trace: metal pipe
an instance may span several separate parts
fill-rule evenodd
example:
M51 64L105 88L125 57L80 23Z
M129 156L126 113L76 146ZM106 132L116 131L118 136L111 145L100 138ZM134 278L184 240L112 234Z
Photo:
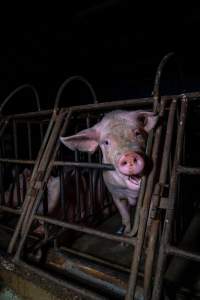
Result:
M66 222L61 221L37 215L36 216L35 214L34 219L45 222L65 228L68 228L77 231L92 235L96 236L110 240L118 242L122 242L135 246L136 243L136 239L127 237L119 236L112 234L111 234L94 229L79 225L73 224Z
M200 168L196 168L186 167L180 165L177 167L177 171L179 174L194 175L200 175Z
M21 209L16 209L8 207L4 205L0 205L0 212L2 210L3 211L10 212L14 214L20 215L22 211Z
M149 106L153 103L154 99L153 97L146 97L148 98L133 99L114 101L107 101L96 104L89 104L77 106L70 107L65 109L66 114L68 110L75 111L85 111L90 110L92 111L106 109L115 109L123 107L126 108L130 107L134 105L139 107L142 106ZM42 110L44 111L36 112L32 112L20 114L15 114L3 117L4 120L8 120L8 118L13 118L17 119L35 117L40 117L53 114L53 110ZM199 100L200 96L200 92L193 92L189 93L184 94L190 101L194 101ZM162 96L162 100L166 102L171 101L171 99L180 99L182 96L182 94L178 94L174 95L166 95Z
M38 167L37 173L38 172L42 178L37 178L35 182L40 181L40 183L43 179L46 167L48 164L50 158L51 152L52 147L54 146L57 138L58 133L62 124L64 115L61 112L57 117L57 123L56 121L51 135L48 141L47 146L44 151L44 154L45 160L43 159ZM29 204L26 210L26 214L25 212L23 223L22 230L23 232L26 226L29 219L29 216L33 207L36 198L35 191L37 194L39 190L40 189L35 186L34 187L34 196L30 198Z
M67 85L73 81L77 80L83 82L89 89L91 93L93 100L94 103L97 104L97 98L94 90L92 86L89 82L88 80L81 76L74 76L67 78L61 85L57 93L55 102L54 106L54 110L57 110L59 107L60 99L64 89L65 89Z
M16 163L15 168L15 180L17 191L17 202L18 206L20 206L22 201L20 191L19 173L19 167ZM18 144L17 131L17 127L16 122L17 121L13 120L13 131L14 147L14 151L15 159L18 159Z
M92 168L96 169L111 170L115 170L114 166L110 164L96 163L80 162L74 162L58 161L54 161L53 164L55 166L66 166L80 168ZM1 163L1 159L0 161Z
M29 186L25 199L22 206L22 212L17 224L16 229L10 241L8 248L8 253L12 253L15 244L19 234L24 218L26 214L27 209L29 205L29 202L31 198L31 195L33 183L37 178L37 170L41 161L47 143L50 135L52 133L54 121L55 119L55 114L54 112L49 123L49 125L46 132L43 143L40 148L37 158L35 162L34 168L32 174Z
M163 149L163 153L161 163L161 167L159 179L159 183L155 187L152 200L151 209L151 213L150 217L151 219L148 232L148 243L146 253L147 253L145 261L144 276L144 283L145 299L149 299L151 292L152 277L153 269L153 265L155 256L155 252L160 225L160 219L158 213L160 201L162 195L162 191L166 183L166 179L167 175L169 158L171 149L171 145L172 141L174 124L175 115L177 102L176 100L172 100L170 107L165 138L165 141Z
M200 253L197 253L191 252L187 250L187 251L183 249L177 248L179 247L170 246L168 245L166 249L167 256L168 255L172 255L180 257L186 259L198 262L200 262Z
M166 249L169 242L171 233L174 214L174 207L176 198L177 180L177 167L180 163L182 148L184 133L186 119L187 107L187 99L184 95L181 100L181 109L179 125L178 130L176 147L172 175L170 183L169 199L168 203L168 207L166 213L163 231L160 246L158 260L157 264L156 269L152 299L159 300L161 296L162 287L166 261L167 256Z
M2 111L11 98L17 93L22 90L26 88L27 88L31 89L34 94L36 102L36 105L39 112L40 110L40 102L38 93L34 86L33 86L29 84L23 84L18 87L7 96L0 106L0 113L2 113Z
M115 263L111 263L111 262L89 254L84 253L80 251L73 249L62 246L59 249L81 257L101 264L118 270L123 272L130 273L130 269L123 266L119 265ZM139 275L142 276L142 274Z
M135 292L138 272L140 260L141 258L142 250L145 234L146 227L149 213L150 202L153 189L156 172L157 163L161 137L162 130L161 126L156 129L155 136L155 138L152 155L153 167L149 176L147 180L147 184L143 205L140 212L140 223L139 227L138 232L137 244L136 244L134 253L131 266L131 273L129 279L128 289L127 291L126 298L124 299L128 300L133 299ZM159 116L162 117L164 113L165 103L162 99L161 103Z
M154 105L158 108L160 100L160 81L164 66L165 66L168 61L174 54L172 51L171 53L169 53L165 56L164 57L161 61L157 69L155 79L153 91Z
M31 131L31 127L30 122L27 122L27 127L28 141L28 148L29 158L31 161L32 157L32 144Z
M33 221L34 215L37 209L43 195L43 190L45 185L49 178L53 165L52 163L56 156L60 143L59 141L59 144L57 139L57 141L56 147L55 144L56 140L64 117L65 115L61 109L61 111L57 120L56 125L52 133L47 145L46 149L46 153L44 154L45 158L42 165L40 165L37 171L43 172L44 177L40 179L40 189L38 189L37 193L30 203L30 204L27 209L29 210L26 215L26 221L24 216L23 220L22 218L23 224L23 231L24 231L18 246L14 259L17 260L19 259L20 255L22 249L30 228ZM61 134L67 125L71 117L71 112L70 110L66 118L62 129L61 130ZM50 153L55 145L55 148L52 155L51 160L47 159L48 155L50 159ZM31 201L31 196L30 199Z
M28 164L32 165L35 164L35 160L28 160L14 159L4 158L0 158L0 163L6 163L21 164Z
M42 278L46 278L48 280L64 287L65 288L77 293L86 299L91 300L107 300L107 298L106 298L88 290L83 287L77 287L79 286L68 282L61 279L59 279L53 276L48 273L37 268L29 265L20 260L19 262L15 262L16 266L18 264L23 267L26 269L24 270L29 270L33 272Z

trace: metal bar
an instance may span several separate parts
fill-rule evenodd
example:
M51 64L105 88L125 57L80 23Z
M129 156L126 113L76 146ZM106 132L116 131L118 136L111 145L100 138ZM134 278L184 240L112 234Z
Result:
M3 125L0 129L0 137L2 137L2 136L10 121L10 117L5 120L1 120L1 121L3 124Z
M147 184L143 205L141 209L140 216L140 223L139 225L137 243L135 249L131 266L131 275L130 273L128 288L125 300L129 300L133 299L135 292L138 273L139 265L141 257L143 244L144 240L146 227L149 213L150 202L153 189L156 172L158 156L162 130L162 126L161 126L159 127L158 127L155 133L155 137L152 155L153 167L149 176L147 180ZM161 103L159 116L162 117L164 113L165 103L162 99Z
M75 190L76 200L75 215L75 219L76 221L80 220L81 211L80 194L80 174L78 169L76 167L75 169ZM78 151L76 150L74 154L75 156L75 162L78 162Z
M64 115L61 112L57 117L57 123L56 121L51 135L49 139L46 147L43 154L45 159L42 159L41 157L41 162L39 166L38 165L38 170L39 178L36 179L36 182L39 181L42 189L41 182L42 182L45 175L45 169L47 168L51 153L51 150L54 145L55 145L57 138L58 133L62 124ZM30 197L29 205L28 206L25 213L24 218L22 229L22 232L27 223L29 219L29 216L33 207L34 203L36 199L37 195L34 195L34 197ZM37 183L35 183L33 187L33 188L37 194L40 188L40 187L36 187L35 184Z
M152 299L155 300L160 300L161 296L166 260L167 256L166 250L168 242L169 244L174 214L174 207L176 198L177 180L177 167L180 163L184 133L186 119L187 107L187 99L184 95L181 100L181 108L180 119L178 129L176 148L175 153L175 157L172 174L170 185L169 200L168 208L166 213L163 231L160 246L158 260L157 264L156 269Z
M28 141L28 147L29 155L29 159L32 159L32 145L31 130L31 126L29 121L27 124Z
M35 214L34 219L45 222L65 228L69 228L70 229L88 234L97 236L103 238L111 240L118 242L122 242L135 246L136 242L136 239L127 237L119 236L112 234L111 234L94 229L79 225L73 224L66 222L64 222L46 217L36 215Z
M54 106L54 110L57 110L59 107L61 96L63 92L63 91L66 87L68 85L73 81L80 81L85 84L88 88L90 92L93 99L93 103L98 104L96 94L92 86L87 79L81 76L76 76L76 75L68 78L62 83L58 90L56 97Z
M115 170L114 166L110 164L91 163L85 162L74 162L58 161L54 161L53 164L55 166L66 166L80 168L91 168L107 170ZM1 158L0 161L1 163Z
M164 66L165 66L167 62L174 54L172 51L171 53L169 53L165 56L164 57L161 61L157 69L155 79L153 91L154 104L156 107L157 108L159 107L160 95L160 81Z
M55 127L53 130L51 137L47 144L46 148L46 153L44 153L45 158L47 158L47 153L50 158L51 150L53 154L50 161L46 159L44 161L42 166L39 167L41 168L36 171L43 171L44 178L41 178L40 185L40 189L38 189L38 192L36 196L27 208L29 211L26 216L27 216L25 221L25 217L22 219L23 233L16 252L15 255L14 260L18 260L25 241L29 231L34 218L34 215L41 200L43 195L43 189L45 185L45 184L48 180L53 166L53 163L52 163L55 158L60 145L60 144L57 139L57 143L55 146L56 139L60 129L61 124L65 115L62 110L61 112L57 118L56 122ZM61 133L63 133L65 128L67 125L71 117L71 111L70 111L67 116L64 123ZM44 171L45 168L47 168L45 173ZM31 201L31 196L30 199Z
M179 165L177 168L177 172L180 174L193 175L200 175L200 168L195 168L187 167Z
M23 119L23 118L27 119L38 117L48 116L47 115L51 116L53 112L53 110L43 110L41 111L30 112L24 113L15 114L11 114L8 116L4 115L2 119L7 120L8 118L11 119Z
M42 144L44 137L44 128L43 123L40 122L39 124L40 128L40 136L41 144Z
M12 208L2 205L0 205L0 212L2 210L3 211L10 212L14 214L20 215L22 211L21 209L16 209Z
M1 162L0 163L0 205L3 205L5 202L4 185L3 182L3 170ZM0 156L2 156L2 149L0 146Z
M180 257L186 259L198 262L200 262L200 253L191 252L187 250L188 251L179 248L177 247L170 246L168 245L166 249L166 253L169 255L172 255Z
M89 206L86 208L89 208L89 214L94 214L95 210L95 205L94 190L94 186L92 178L92 174L94 176L92 169L89 169ZM86 123L88 129L90 126L90 117L88 113L86 120ZM91 155L92 154L88 153L88 161L90 164L92 160L91 159Z
M96 104L90 104L78 106L74 106L70 108L70 110L75 111L95 110L99 110L113 108L125 107L129 107L133 105L141 106L150 105L153 103L154 99L153 97L147 97L145 98L133 99L114 101L107 101ZM37 117L41 117L47 115L51 115L53 112L53 110L42 110L44 111L36 112L32 112L28 113L18 114L9 115L9 118L13 118L17 119L24 118ZM191 101L199 100L200 96L200 92L192 92L190 93L185 93L184 95ZM163 101L169 101L173 98L174 99L178 99L182 97L181 93L175 95L166 95L162 96ZM4 119L9 119L5 115ZM66 112L69 111L69 107L66 111Z
M21 198L20 190L19 173L19 167L16 163L15 168L15 173L16 171L15 178L15 182L17 190L17 203L19 207L21 204L22 199ZM14 147L14 151L15 159L18 159L18 146L17 131L17 127L16 122L17 121L13 120L13 131Z
M97 105L95 104L90 104L78 106L74 106L71 108L73 112L77 111L98 110L113 108L125 107L129 107L133 105L138 106L150 105L153 104L154 100L154 98L153 97L150 97L146 98L134 99L124 100L114 101L110 102L110 101L98 103ZM195 100L200 98L200 92L194 92L192 93L185 93L184 95L191 100ZM182 98L182 95L165 95L167 96L162 96L162 100L165 102L169 101L172 99L177 99Z
M36 161L33 163L35 163L31 178L28 190L24 201L22 207L22 212L16 227L16 229L10 241L8 248L8 253L12 253L15 244L19 234L27 209L29 205L29 202L31 198L31 194L33 183L37 178L37 170L41 161L42 157L43 154L50 135L51 134L55 118L55 114L53 114L49 123L49 125L47 129L43 143L40 148Z
M29 84L24 84L19 86L8 95L1 104L0 107L0 113L2 113L3 109L9 101L11 98L22 90L26 88L27 90L27 88L31 89L35 97L36 102L36 106L39 112L40 110L40 103L39 96L36 89L35 88L35 87Z
M21 164L27 164L31 165L35 164L35 160L28 160L14 159L4 158L0 158L0 163L6 163Z
M80 251L65 247L61 246L59 249L81 257L95 262L97 263L104 264L104 265L118 270L123 272L130 273L130 269L114 263L111 263L111 262L94 256L89 254L84 253ZM143 275L141 274L140 274L141 276Z
M96 293L89 291L89 290L82 287L81 288L76 285L55 277L46 272L39 269L35 267L29 265L20 260L18 263L20 263L18 264L26 269L24 270L29 270L35 273L41 277L46 278L46 279L64 287L65 288L69 289L76 293L77 293L82 296L86 299L91 300L106 300L108 299L104 297L96 294Z
M161 197L161 192L166 182L170 152L171 148L175 115L176 110L177 100L173 100L170 106L170 109L168 119L164 145L162 158L161 162L161 167L159 179L159 183L155 185L154 193L154 197L152 198L151 217L150 229L148 231L149 240L146 252L147 254L145 262L144 281L144 288L146 296L145 300L148 299L151 292L152 274L153 270L153 266L155 255L155 251L160 224L160 220L157 212L159 205Z

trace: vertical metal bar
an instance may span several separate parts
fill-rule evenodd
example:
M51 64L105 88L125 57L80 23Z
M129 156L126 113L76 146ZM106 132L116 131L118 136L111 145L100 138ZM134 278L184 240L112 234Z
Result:
M3 179L3 165L4 167L3 163L0 163L0 205L4 205L5 203L5 197ZM8 119L6 120L1 120L0 126L1 124L0 133L0 141L2 141L2 137L5 131L8 126L10 120ZM0 148L0 157L3 158L3 154L1 145L2 146L3 146L1 143Z
M90 215L95 213L94 193L94 189L92 177L94 174L94 173L92 169L89 169L89 199L88 204L89 202L90 207L86 207L88 208L87 214ZM88 129L90 126L90 120L89 115L88 113L86 120L86 125ZM91 163L91 154L88 154L88 162Z
M17 239L23 222L27 209L29 205L29 201L31 200L31 196L30 192L32 188L33 183L36 179L37 173L37 171L45 150L51 133L52 132L55 119L55 117L54 112L49 123L49 125L46 132L44 140L40 148L33 170L29 186L27 193L27 196L22 206L22 212L18 221L16 228L12 237L9 244L8 249L8 253L12 253L13 249Z
M153 167L150 174L148 178L146 191L145 194L143 206L141 209L140 216L140 222L138 232L138 238L134 253L132 262L131 267L131 272L130 274L128 288L125 300L132 300L134 296L136 287L138 273L139 265L141 257L143 244L144 240L146 227L149 213L150 202L153 189L156 172L157 161L158 159L158 154L160 145L162 129L162 126L159 126L156 130L153 151L152 153ZM161 101L160 113L159 116L162 117L164 113L165 102Z
M44 136L44 132L43 123L42 122L38 125L40 125L40 136L41 144L42 144Z
M15 174L14 179L16 183L17 193L17 202L18 206L20 206L22 201L21 196L20 189L19 172L19 167L17 163L15 166ZM13 120L13 135L14 145L14 149L15 159L18 159L18 146L17 129L17 125L15 120Z
M4 205L5 203L5 195L4 191L3 178L3 169L2 167L3 163L0 163L0 205ZM1 153L1 146L0 149L0 158L2 154Z
M75 212L75 215L76 221L80 221L81 210L80 199L80 177L79 179L80 170L77 168L75 168L75 179L76 195L76 207L74 208ZM75 154L75 162L78 162L78 152L76 149Z
M159 179L159 184L157 184L154 190L154 196L151 211L151 218L155 218L151 222L149 231L148 232L149 239L148 246L146 252L147 253L145 263L144 279L144 283L145 299L149 299L151 291L152 278L153 266L155 255L155 250L158 234L160 224L160 220L156 213L158 208L161 195L161 189L163 189L166 182L170 153L173 134L174 123L176 108L177 100L175 99L171 102L166 131L165 141L162 158L161 169ZM152 215L154 212L155 216Z
M23 247L29 231L34 218L34 215L39 204L43 193L42 186L46 182L47 182L51 172L53 166L53 162L55 159L58 150L61 142L57 141L56 147L55 144L55 140L58 136L59 132L61 136L63 135L71 117L71 111L69 111L63 126L62 125L61 133L59 130L64 116L62 112L61 112L59 117L57 120L55 128L54 127L55 132L53 132L46 148L48 148L46 150L49 157L51 153L51 157L46 163L46 171L44 174L43 182L41 182L41 187L33 204L32 204L30 212L27 219L24 227L24 231L20 241L15 255L14 258L16 261L19 260L21 252ZM45 158L47 156L45 152L44 154Z
M29 159L32 159L32 145L31 130L31 126L30 122L27 122L27 126L28 140L28 145Z
M63 220L67 219L66 218L66 207L65 190L65 184L64 180L65 182L64 170L64 166L62 167L57 167L59 168L58 170L58 174L60 178L60 201L61 209L63 213ZM60 158L62 162L63 159L62 150L61 152L60 150Z
M164 226L162 236L159 252L158 262L157 264L152 297L153 300L157 300L161 299L161 295L165 268L167 255L166 250L168 245L170 241L170 237L173 223L174 213L174 207L176 198L178 173L177 175L177 167L180 163L181 159L182 147L186 120L187 108L187 99L184 95L181 101L181 108L180 119L178 129L177 140L172 175L170 185L169 202L165 218Z
M41 183L43 180L44 174L51 156L52 147L54 146L57 138L57 135L60 129L63 119L63 115L61 112L57 117L57 123L56 121L51 135L47 144L46 148L44 152L44 158L42 159L40 164L38 168L38 176L37 176L35 184L32 187L34 191L34 196L31 197L26 213L24 217L24 221L23 223L26 228L26 222L27 224L29 218L29 214L30 214L35 200L37 195L36 195L40 189L41 187ZM24 227L22 225L22 232Z

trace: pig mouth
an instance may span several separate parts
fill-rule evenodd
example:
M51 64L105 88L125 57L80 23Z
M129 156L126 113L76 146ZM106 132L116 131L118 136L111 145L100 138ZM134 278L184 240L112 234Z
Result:
M128 175L128 180L133 184L139 186L140 186L141 181L141 177L139 176L134 175L130 175L129 177Z

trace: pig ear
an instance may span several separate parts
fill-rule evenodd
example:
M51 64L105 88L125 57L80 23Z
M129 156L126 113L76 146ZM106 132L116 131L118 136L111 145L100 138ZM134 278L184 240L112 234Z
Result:
M154 114L156 113L151 112L147 112L141 111L142 112L138 112L138 116L137 119L140 124L140 126L142 126L146 132L148 132L156 126L158 119L158 115Z
M75 135L74 135L67 137L60 137L61 142L66 146L72 150L76 150L76 149L80 151L89 152L93 153L96 149L98 146L98 139L99 135L98 134L97 129L93 128L89 128L91 129L88 129L81 131Z

